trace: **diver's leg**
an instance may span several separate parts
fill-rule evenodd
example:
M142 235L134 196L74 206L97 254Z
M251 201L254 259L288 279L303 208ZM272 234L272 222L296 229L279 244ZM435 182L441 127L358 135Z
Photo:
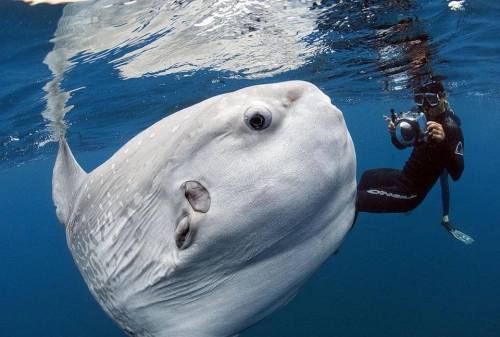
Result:
M425 193L419 192L413 188L411 183L399 170L387 169L380 169L376 170L370 170L364 173L357 192L356 212L373 212L377 213L390 212L406 212L415 208L425 197Z
M383 185L390 184L394 179L398 179L401 172L400 170L388 168L380 168L374 169L367 170L363 173L359 183L358 184L358 190L364 190L375 187Z

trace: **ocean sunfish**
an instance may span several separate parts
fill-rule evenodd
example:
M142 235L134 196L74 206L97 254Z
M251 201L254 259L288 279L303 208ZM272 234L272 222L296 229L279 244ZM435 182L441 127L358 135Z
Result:
M134 137L102 165L87 174L76 162L65 140L61 139L53 176L53 196L59 220L65 225L68 246L81 273L91 292L103 308L130 336L149 337L225 337L234 336L288 302L318 267L338 248L351 226L355 213L356 163L354 147L342 114L316 86L301 80L254 86L214 97L166 117Z

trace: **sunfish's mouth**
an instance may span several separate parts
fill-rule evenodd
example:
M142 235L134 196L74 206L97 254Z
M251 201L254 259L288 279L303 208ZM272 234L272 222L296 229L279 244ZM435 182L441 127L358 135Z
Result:
M185 198L187 199L194 212L207 213L210 208L211 200L209 192L202 184L197 181L186 181L181 186L181 190L183 190ZM184 249L188 247L193 237L193 233L191 223L191 217L188 213L182 215L178 221L175 231L175 241L177 248Z

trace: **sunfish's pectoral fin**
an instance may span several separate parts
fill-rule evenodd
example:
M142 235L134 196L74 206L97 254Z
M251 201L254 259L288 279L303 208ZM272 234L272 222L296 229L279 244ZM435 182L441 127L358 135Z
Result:
M85 179L87 174L76 161L65 139L61 139L59 143L59 148L57 157L53 172L52 185L52 194L56 209L56 213L59 221L65 225L69 219L71 208L77 193L80 187Z

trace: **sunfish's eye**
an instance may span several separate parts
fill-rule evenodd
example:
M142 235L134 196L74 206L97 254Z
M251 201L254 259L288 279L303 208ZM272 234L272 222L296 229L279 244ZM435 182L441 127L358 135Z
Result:
M251 107L246 110L244 115L244 119L247 126L253 130L262 130L268 128L271 123L272 119L272 115L270 111L266 108L261 106L257 106L255 107Z

